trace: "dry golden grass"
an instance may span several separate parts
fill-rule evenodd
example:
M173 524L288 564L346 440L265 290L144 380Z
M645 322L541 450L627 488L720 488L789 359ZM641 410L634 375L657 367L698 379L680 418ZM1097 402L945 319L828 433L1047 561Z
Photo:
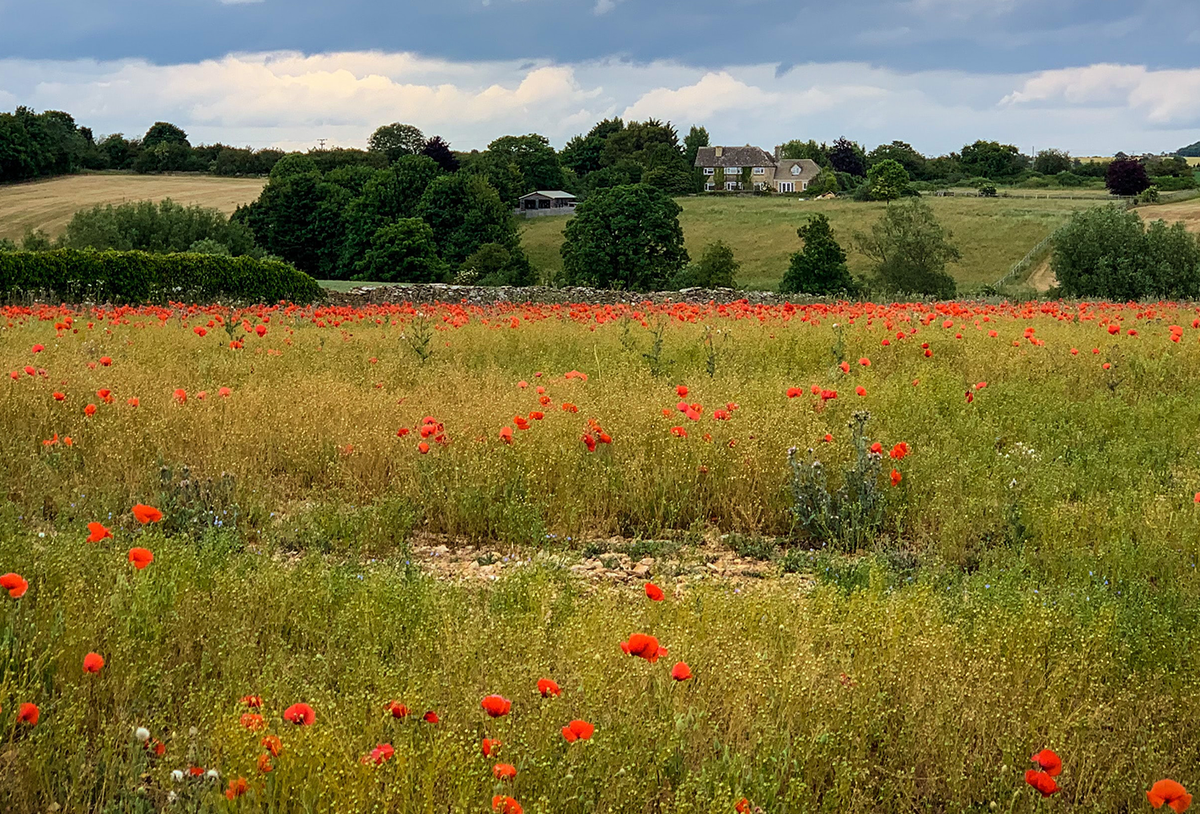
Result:
M1200 198L1192 198L1185 201L1169 203L1138 208L1137 210L1145 221L1164 220L1170 223L1183 222L1188 230L1194 232L1200 232Z
M160 200L168 198L185 205L197 204L230 213L238 206L252 201L257 198L265 182L262 178L226 178L188 174L166 175L85 174L59 177L50 180L0 186L0 238L18 240L30 229L46 231L52 238L60 235L75 212L98 205L113 204L143 200Z

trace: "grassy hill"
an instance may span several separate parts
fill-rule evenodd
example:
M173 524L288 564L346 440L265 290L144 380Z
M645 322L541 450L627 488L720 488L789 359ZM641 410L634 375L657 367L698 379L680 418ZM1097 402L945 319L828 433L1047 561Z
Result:
M830 219L837 239L848 250L851 273L866 274L869 261L850 247L854 231L866 231L878 219L886 204L836 200L803 202L793 198L767 197L698 197L681 199L681 219L687 250L696 259L707 243L720 239L730 245L741 266L740 283L748 288L771 289L777 287L792 254L801 247L795 230L812 213L822 212ZM1103 201L1050 198L948 198L926 198L961 250L963 260L949 269L966 291L997 281L1033 247L1075 212ZM559 251L567 218L542 217L523 223L522 241L533 263L545 272L557 272L563 267Z
M198 175L136 175L102 173L65 176L43 181L0 186L0 238L20 239L28 229L40 229L55 237L62 233L74 213L98 205L169 198L183 205L198 204L230 213L238 206L257 199L265 182L262 178L226 178Z

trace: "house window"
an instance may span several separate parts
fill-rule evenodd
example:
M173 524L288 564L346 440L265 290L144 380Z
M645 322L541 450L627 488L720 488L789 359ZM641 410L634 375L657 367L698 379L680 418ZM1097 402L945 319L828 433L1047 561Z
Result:
M725 181L725 189L728 191L738 190L741 186L740 182L734 181Z
M802 181L801 183L801 187L802 191L807 189L808 181Z
M703 175L708 175L710 176L714 174L716 168L710 167L705 167L703 171Z
M705 186L705 190L707 191L711 191L715 189L715 184L711 183L706 183Z
M797 164L792 166L790 171L793 176L799 176L802 171L801 167Z
M763 175L766 171L766 167L753 167L753 174L758 175Z
M742 171L740 167L726 167L725 170L726 174L738 174Z
M780 181L778 186L781 193L789 193L795 191L795 186L794 182L790 181Z

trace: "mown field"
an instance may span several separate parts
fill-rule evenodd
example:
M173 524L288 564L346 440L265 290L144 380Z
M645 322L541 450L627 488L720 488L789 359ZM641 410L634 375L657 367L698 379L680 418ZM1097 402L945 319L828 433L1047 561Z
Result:
M869 272L869 259L852 249L852 237L855 231L868 231L886 204L837 200L803 202L793 198L773 197L698 197L679 199L686 248L695 260L707 244L720 239L730 245L741 266L739 281L745 288L773 290L779 285L792 253L801 249L796 230L812 213L823 213L830 219L836 238L848 252L851 273L862 276ZM1068 219L1072 212L1098 204L1090 200L1039 198L1008 198L986 199L957 197L931 198L927 200L962 252L962 261L947 268L964 290L971 291L1000 279L1030 249ZM543 217L529 220L523 227L523 243L535 266L554 274L562 269L560 250L566 218Z
M1196 788L1200 763L1200 529L1200 311L1189 305L959 303L609 308L604 306L127 309L7 308L0 313L0 572L0 688L0 809L9 812L710 812L1093 811L1150 811L1150 784L1167 777ZM1049 802L1025 781L1031 755L1046 747L1063 758ZM645 565L638 579L596 582L576 566L621 555ZM447 577L437 558L471 545L480 551L475 576ZM713 562L729 548L761 566L731 580Z
M100 173L64 176L49 180L0 186L0 237L18 241L29 229L44 231L54 239L61 234L75 212L101 205L169 198L183 205L199 204L230 214L239 206L257 198L265 182L262 178L225 178L189 174L167 175L145 175Z

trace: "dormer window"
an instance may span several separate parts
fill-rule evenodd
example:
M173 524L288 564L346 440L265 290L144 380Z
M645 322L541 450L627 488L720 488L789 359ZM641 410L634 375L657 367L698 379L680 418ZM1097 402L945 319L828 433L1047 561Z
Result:
M801 167L797 164L792 166L790 171L793 176L799 176L802 171Z

